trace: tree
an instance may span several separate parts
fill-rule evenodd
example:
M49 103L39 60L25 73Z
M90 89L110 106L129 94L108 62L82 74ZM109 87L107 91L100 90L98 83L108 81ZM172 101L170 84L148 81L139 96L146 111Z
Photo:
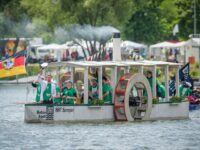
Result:
M86 25L91 25L91 27L94 31L95 27L106 25L111 25L116 27L121 28L122 24L127 21L130 16L132 9L134 8L131 0L74 0L48 0L44 1L38 0L22 0L21 4L27 11L30 16L36 17L47 20L47 23L52 30L56 27L62 27L65 29L69 29L65 32L70 32L69 30L73 30L74 28L78 28L76 24L83 26L82 29L90 28ZM101 45L105 45L105 41L100 37L97 37L101 34L92 33L89 39L88 37L85 38L82 36L90 46L92 53L95 53L96 49L96 41L100 41ZM65 24L71 24L70 26L71 29ZM74 27L72 26L74 23ZM89 34L90 32L86 33Z
M174 26L179 20L179 16L177 12L177 8L173 0L153 0L143 1L135 0L137 11L133 13L132 17L129 21L125 26L125 32L126 38L131 40L145 43L150 44L160 41L166 40L170 40L174 39L172 32Z
M178 9L179 19L179 34L180 38L185 39L187 39L190 33L191 34L195 32L193 32L194 22L194 2L196 2L196 12L197 28L197 33L200 33L200 4L200 0L189 0L191 1L185 0L175 0L175 3Z

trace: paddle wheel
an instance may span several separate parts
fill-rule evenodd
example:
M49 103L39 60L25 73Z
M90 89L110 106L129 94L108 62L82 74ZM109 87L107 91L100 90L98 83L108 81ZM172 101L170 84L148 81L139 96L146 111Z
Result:
M144 75L137 73L139 74L129 75L131 74L126 74L120 78L117 84L115 91L114 108L115 116L116 120L121 121L128 121L141 120L145 120L150 118L150 116L152 105L152 94L150 86L148 81Z

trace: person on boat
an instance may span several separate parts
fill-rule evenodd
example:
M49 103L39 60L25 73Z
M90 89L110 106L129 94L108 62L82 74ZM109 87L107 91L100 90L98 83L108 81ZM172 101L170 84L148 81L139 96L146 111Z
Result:
M190 96L187 96L188 101L189 99L190 104L200 104L200 95L199 90L195 88L192 92Z
M41 101L42 101L42 96L43 98L42 94L43 92L42 91L41 84L36 80L35 79L32 83L32 86L36 88L37 90L36 91L36 95L35 100L37 103ZM44 80L44 76L39 77L42 79L40 80Z
M89 98L92 100L98 99L98 86L97 79L96 78L92 78L91 81L91 85L89 87Z
M164 98L165 96L165 89L164 85L161 84L158 80L157 78L156 81L156 92L158 97L160 97ZM153 89L153 83L152 72L151 71L147 71L147 78L149 82L151 89Z
M63 103L66 104L75 104L75 102L77 98L77 93L75 89L75 88L72 87L72 81L70 80L68 80L64 83L66 83L66 87L64 89L63 87L62 95Z
M112 103L112 98L111 87L109 83L108 84L108 80L106 76L103 76L102 79L103 84L102 87L103 91L102 89L103 97L101 98L105 101L103 102L109 104Z
M93 77L91 78L96 78L96 79L98 83L98 68L92 67L91 67L89 71L89 75Z
M179 88L180 92L179 90L180 93L180 96L190 96L192 92L191 85L190 83L185 81L186 82L182 82L184 83L180 85Z
M56 86L56 95L53 99L53 103L56 104L61 104L62 100L61 97L61 93L60 86ZM55 84L56 84L56 83L55 82Z
M84 91L83 82L81 80L77 80L76 85L76 89L78 98L77 99L77 103L83 103Z
M51 74L48 74L46 78L46 80L43 80L41 76L38 77L38 82L40 83L41 87L41 93L43 96L43 103L46 104L52 104L53 102L53 97L57 96L56 95L56 88L55 83L52 82L52 78Z

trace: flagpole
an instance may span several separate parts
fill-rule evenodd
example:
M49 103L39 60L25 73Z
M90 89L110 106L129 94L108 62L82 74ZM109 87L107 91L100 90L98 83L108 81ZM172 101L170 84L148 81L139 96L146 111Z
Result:
M196 27L197 29L196 24L196 0L194 0L194 34L196 34Z

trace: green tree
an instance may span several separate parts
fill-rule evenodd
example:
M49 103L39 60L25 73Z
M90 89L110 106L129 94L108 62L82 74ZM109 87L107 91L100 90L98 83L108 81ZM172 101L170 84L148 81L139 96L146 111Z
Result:
M187 39L189 35L190 34L194 33L194 2L196 2L196 11L197 29L197 33L200 33L200 0L189 0L191 1L185 0L175 0L175 3L178 9L179 21L179 34L180 38L185 39Z
M55 26L67 24L81 24L79 25L89 24L93 26L105 25L109 24L110 25L119 25L127 21L127 20L130 16L132 9L134 8L131 0L76 0L33 0L35 1L29 0L21 0L22 5L27 11L30 16L41 18L47 20L47 23L51 26Z
M168 39L172 39L172 32L174 24L177 22L177 16L178 16L176 12L177 10L173 0L147 0L143 1L135 0L135 2L137 10L133 13L131 18L127 24L125 26L125 30L124 30L126 37L126 38L131 40L145 43L150 44L160 41Z
M125 22L129 19L131 13L134 8L131 0L74 0L47 0L43 1L39 0L22 0L21 3L22 5L27 11L30 16L37 17L46 20L49 27L53 30L54 28L59 26L64 28L69 34L74 27L70 25L66 26L66 24L72 24L85 25L83 29L89 28L87 25L91 25L91 28L100 26L105 25L109 25L117 27L120 29ZM82 37L90 47L94 54L96 50L96 41L99 41L104 46L106 41L99 37L100 34L91 33L90 38L86 37L87 38ZM86 33L90 35L90 32ZM74 36L78 37L77 34ZM75 25L75 29L77 26Z

